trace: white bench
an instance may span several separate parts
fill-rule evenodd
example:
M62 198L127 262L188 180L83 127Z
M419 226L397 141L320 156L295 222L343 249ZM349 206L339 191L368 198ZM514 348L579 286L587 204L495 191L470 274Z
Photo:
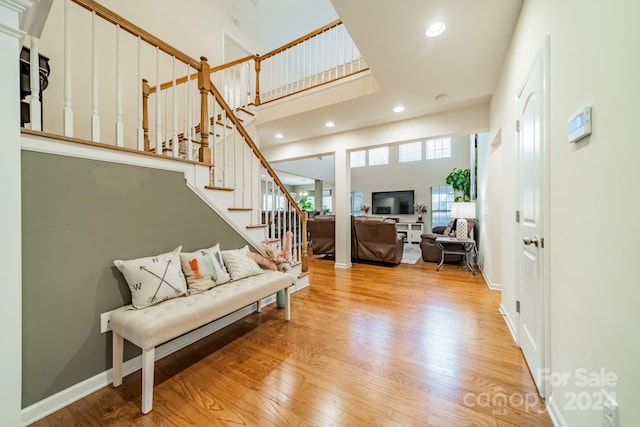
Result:
M290 310L289 289L293 282L292 275L266 269L263 274L256 275L220 285L201 293L172 299L141 309L134 309L129 306L122 307L111 314L110 325L113 335L113 385L117 387L122 385L124 338L142 349L142 412L146 414L152 409L153 395L155 347L251 304L257 302L257 312L261 309L260 304L262 299L284 289L285 319L290 321Z

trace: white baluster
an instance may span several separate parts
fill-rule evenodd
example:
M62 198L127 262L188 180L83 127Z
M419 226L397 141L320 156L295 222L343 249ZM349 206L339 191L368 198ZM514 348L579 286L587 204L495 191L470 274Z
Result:
M138 117L137 134L137 145L139 151L144 151L144 141L143 118L143 104L142 85L141 87L142 79L142 71L141 65L142 61L141 46L141 38L139 35L137 38L137 77L136 84L137 92L137 113Z
M91 137L93 142L100 142L100 130L99 107L99 91L98 68L97 41L96 33L97 19L96 11L92 11L92 32L91 36L92 44L92 82L91 86L92 100L91 131Z
M156 47L156 102L155 106L156 114L156 145L155 150L156 154L162 154L162 148L163 140L162 129L161 106L161 94L160 71L160 52L159 47Z
M183 128L184 133L184 137L186 140L186 158L190 160L192 156L191 119L191 91L190 68L189 64L186 64L187 80L184 85L185 89L184 98L185 102L184 113L184 120L185 120Z
M173 115L172 136L173 144L172 142L173 153L173 157L178 157L179 151L178 124L177 97L176 76L176 72L175 68L176 60L175 56L172 56L172 71L173 75L172 82L172 111Z
M41 105L40 96L40 75L39 70L40 68L39 57L38 38L31 36L30 55L30 119L31 129L41 131L42 129Z
M71 105L72 98L71 59L70 24L69 12L70 6L70 0L65 0L64 5L64 98L63 121L63 131L65 136L73 137L73 113Z
M120 147L124 146L123 110L122 99L122 86L120 54L120 26L116 24L116 100L116 123L115 127L116 145Z

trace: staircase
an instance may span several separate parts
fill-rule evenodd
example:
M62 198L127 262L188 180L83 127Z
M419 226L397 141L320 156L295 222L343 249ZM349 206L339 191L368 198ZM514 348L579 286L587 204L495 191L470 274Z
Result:
M189 186L258 250L265 246L282 247L284 232L291 231L294 240L289 253L301 287L308 283L307 268L306 213L301 210L260 151L256 139L256 106L325 84L368 69L341 22L336 21L267 54L250 56L211 69L205 57L196 59L174 48L93 0L63 0L64 18L57 40L63 40L62 57L54 65L52 74L63 88L63 98L57 100L63 116L58 135L65 141L124 151L158 159L167 159L181 164L172 168L184 170ZM69 35L77 26L79 9L88 21L87 43ZM30 83L32 104L38 107L39 83L34 72ZM90 58L89 69L82 73L76 71L75 54ZM90 88L89 103L72 97L78 88ZM38 58L39 39L30 38L31 58ZM115 50L101 51L105 37L114 37ZM104 124L106 112L115 110L115 123ZM38 134L42 127L34 127L26 133ZM103 62L116 67L105 71ZM112 28L101 36L100 28ZM77 81L80 74L86 81Z

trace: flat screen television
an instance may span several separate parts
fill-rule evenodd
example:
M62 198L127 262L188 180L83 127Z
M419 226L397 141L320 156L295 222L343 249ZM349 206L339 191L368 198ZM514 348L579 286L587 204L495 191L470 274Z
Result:
M394 191L372 192L372 214L378 215L414 214L414 190L406 190L404 191Z

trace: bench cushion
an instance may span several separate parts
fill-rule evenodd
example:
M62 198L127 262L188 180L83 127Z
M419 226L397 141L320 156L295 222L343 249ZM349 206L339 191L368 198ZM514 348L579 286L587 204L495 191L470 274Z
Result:
M113 312L110 319L110 326L113 331L144 350L149 349L177 337L264 298L292 285L294 280L291 275L276 271L267 270L262 274L223 284L201 293L176 298L139 310L126 306Z

